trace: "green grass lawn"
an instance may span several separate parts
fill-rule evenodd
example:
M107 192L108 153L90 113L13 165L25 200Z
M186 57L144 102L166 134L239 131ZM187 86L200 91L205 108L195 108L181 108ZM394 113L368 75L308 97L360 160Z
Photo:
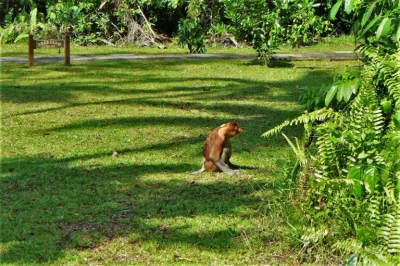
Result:
M156 47L141 47L125 45L127 46L108 46L104 45L100 46L86 46L72 45L71 50L71 55L100 55L123 54L135 54L139 55L154 54L187 54L188 50L172 43L166 45L167 49L159 49ZM355 48L353 36L340 36L327 38L313 45L295 48L285 45L280 47L276 52L279 53L314 52L319 51L353 51ZM4 57L21 56L27 56L28 52L28 48L27 44L20 44L3 44L0 50L0 56ZM249 47L243 47L237 48L233 47L229 48L215 47L207 47L207 53L255 53L255 51ZM35 56L52 56L63 55L63 49L60 50L56 48L48 48L44 49L35 49Z
M299 232L294 227L300 228L302 221L299 212L289 203L294 200L286 174L293 159L293 155L282 137L263 139L260 134L285 120L297 116L302 110L298 97L308 89L327 83L347 65L356 62L297 62L268 68L255 63L241 60L183 60L80 62L67 67L59 63L41 63L30 69L24 64L2 64L1 69L1 103L2 127L0 194L0 265L137 265L193 265L197 264L218 265L297 264L307 262L335 260L334 255L328 252L302 254ZM211 129L228 121L238 121L244 132L233 141L233 162L243 167L241 177L207 173L200 175L189 175L201 167L201 151L204 140ZM285 132L290 136L298 136L301 128L290 128Z

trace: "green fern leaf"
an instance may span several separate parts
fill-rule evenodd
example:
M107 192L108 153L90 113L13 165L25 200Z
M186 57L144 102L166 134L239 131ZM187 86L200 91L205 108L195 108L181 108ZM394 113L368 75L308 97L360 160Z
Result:
M285 127L291 125L296 125L300 123L307 124L305 123L320 121L324 121L332 117L338 117L341 115L339 114L334 112L330 109L323 108L313 112L307 113L304 114L292 120L287 120L285 121L281 124L266 132L261 135L264 137L268 137L274 135L278 133Z

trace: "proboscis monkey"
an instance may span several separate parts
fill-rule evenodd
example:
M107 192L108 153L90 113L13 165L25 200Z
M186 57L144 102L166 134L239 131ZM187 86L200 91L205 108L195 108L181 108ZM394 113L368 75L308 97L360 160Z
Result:
M243 130L239 127L237 122L229 122L218 127L212 130L206 140L202 151L203 157L203 166L199 171L191 173L194 174L201 173L205 171L219 172L223 172L231 175L240 173L237 166L231 163L230 159L232 152L231 143L231 139L236 136L240 134Z

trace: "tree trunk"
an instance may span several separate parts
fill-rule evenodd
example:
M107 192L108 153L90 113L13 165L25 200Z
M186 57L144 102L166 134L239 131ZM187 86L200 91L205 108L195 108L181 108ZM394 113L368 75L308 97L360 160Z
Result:
M10 0L6 0L5 13L5 15L8 14L9 10L9 4Z

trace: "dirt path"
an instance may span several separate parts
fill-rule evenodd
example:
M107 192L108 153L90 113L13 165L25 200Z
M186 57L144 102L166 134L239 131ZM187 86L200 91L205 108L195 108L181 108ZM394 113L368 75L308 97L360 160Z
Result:
M164 55L140 55L118 54L113 55L77 55L71 56L71 62L88 61L120 60L158 60L181 59L256 59L257 55L255 54L186 54ZM337 51L335 52L314 52L298 53L276 54L272 55L272 60L300 61L303 60L330 60L334 61L347 60L357 60L360 58L357 53L349 51ZM64 56L35 56L35 62L60 62L64 61ZM28 57L0 57L0 63L14 62L15 63L28 63Z

